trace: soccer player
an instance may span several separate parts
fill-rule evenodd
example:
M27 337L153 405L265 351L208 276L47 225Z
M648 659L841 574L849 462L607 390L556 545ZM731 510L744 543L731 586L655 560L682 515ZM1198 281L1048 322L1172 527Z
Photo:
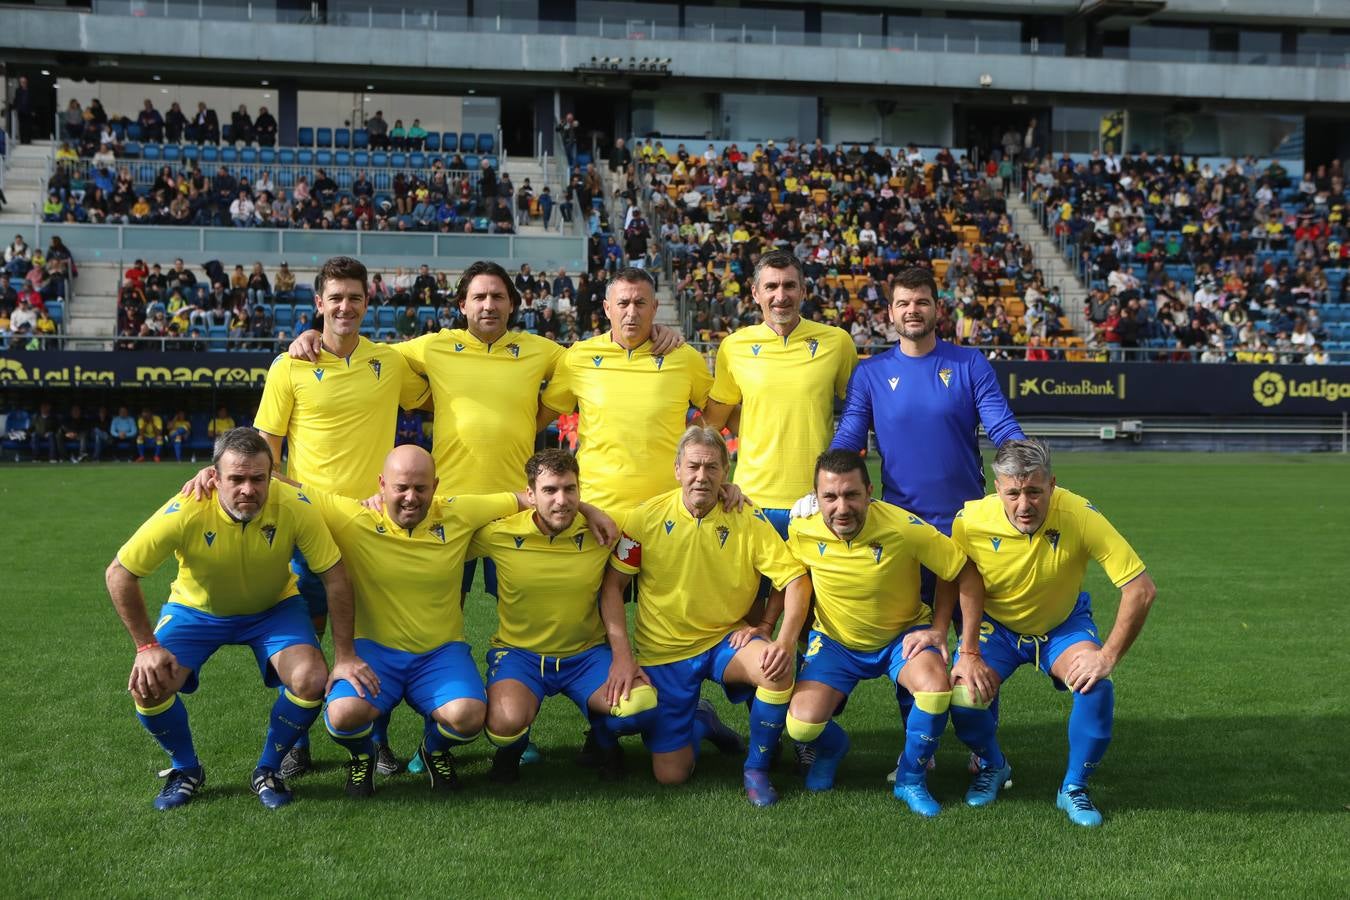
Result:
M703 408L713 381L703 356L686 344L664 354L657 354L650 343L658 304L651 276L642 269L630 267L619 270L607 285L604 306L612 331L577 343L565 352L555 374L542 394L541 424L579 408L581 490L588 500L616 517L677 485L666 467L684 430L690 406Z
M154 462L160 462L162 448L164 440L164 431L161 417L155 414L147 406L142 412L136 423L137 433L137 449L138 453L135 462L144 462L147 456L153 456Z
M1157 590L1137 554L1088 499L1056 486L1048 446L1036 439L1007 441L999 448L993 463L996 493L965 504L953 522L952 539L974 562L982 577L983 620L977 644L963 641L955 660L972 659L967 669L989 684L988 691L960 676L953 690L951 716L956 734L983 762L965 797L970 806L987 806L1011 777L1011 768L996 737L996 721L988 706L999 686L1026 663L1048 674L1056 688L1073 692L1073 702L1068 725L1069 763L1056 802L1075 825L1099 826L1103 818L1088 796L1087 785L1111 741L1115 691L1110 676L1141 631ZM1116 619L1104 644L1099 638L1088 594L1079 592L1089 559L1095 559L1122 593ZM962 583L963 596L971 585Z
M706 424L720 430L740 405L739 444L736 481L746 496L760 506L781 537L786 537L790 509L798 498L810 491L812 465L829 443L836 397L842 400L857 360L857 349L846 330L802 319L800 309L806 292L802 265L790 251L773 251L763 254L755 265L752 294L763 314L764 322L737 330L720 344L715 363L715 378L704 415Z
M295 739L318 717L328 670L288 563L293 547L299 546L322 579L334 609L350 612L352 593L339 553L318 513L301 492L269 483L273 464L269 444L253 430L239 428L218 438L212 459L217 475L217 491L204 499L175 496L150 517L120 549L106 571L106 584L114 605L137 648L128 686L140 721L170 756L171 768L154 804L161 811L189 803L206 778L193 743L186 708L179 694L195 692L202 666L224 644L244 644L251 648L268 687L285 686L272 709L264 746L251 780L252 789L268 809L286 805L293 795L276 771ZM178 573L157 623L152 630L140 584L172 553L178 560ZM338 653L333 674L369 687L369 669L357 658Z
M732 703L754 699L750 711L750 746L742 779L752 805L767 807L778 799L767 772L783 729L794 677L795 641L804 621L811 581L759 509L724 510L718 498L729 467L729 453L718 430L695 425L686 431L677 445L676 477L681 487L652 498L627 516L602 587L602 604L613 606L639 572L635 638L638 657L614 647L615 688L626 695L639 680L649 682L659 694L656 719L643 732L657 780L666 784L683 783L692 773L705 722L696 715L703 680L720 682ZM776 590L785 591L788 612L776 641L769 638L783 608L771 602L762 617L747 623L761 577L767 577Z
M832 718L860 680L884 676L915 696L915 707L906 721L905 747L894 792L913 812L926 817L936 816L940 808L926 787L927 764L947 723L951 692L945 658L945 640L956 597L951 581L978 580L978 574L951 540L914 514L885 502L870 503L872 484L862 457L852 451L827 451L817 459L814 487L821 507L818 513L790 522L788 548L808 568L815 593L815 619L788 713L787 730L792 739L809 744L815 753L805 778L808 790L822 791L832 788L836 770L851 744L846 733ZM936 611L920 601L920 564L943 579ZM943 635L944 644L909 652L915 634L931 630ZM978 636L978 617L974 617L967 637Z
M641 727L631 717L655 706L655 691L635 688L629 697L609 698L615 671L609 641L628 653L627 625L621 598L611 597L602 609L596 603L610 549L594 539L578 511L581 495L578 460L566 450L553 449L536 452L525 464L530 509L483 526L474 536L468 555L494 559L498 574L498 626L486 655L488 705L486 735L497 748L489 778L502 784L518 781L521 757L528 745L530 728L545 697L563 693L589 718L600 753L602 778L615 779L623 775L623 758L613 729ZM617 705L627 721L611 724L611 710Z
M849 382L846 402L830 449L867 450L869 430L875 435L882 466L883 500L911 512L950 536L952 519L963 503L985 495L984 467L976 430L981 423L994 446L1025 437L1009 408L991 365L979 350L937 339L937 287L930 269L915 266L899 273L892 283L889 315L899 338L895 349L862 361ZM922 571L924 603L933 604L934 576L925 567ZM898 692L904 719L912 704L906 691ZM972 772L979 767L978 760L971 759Z
M347 785L348 795L361 798L373 794L376 750L371 724L403 700L425 717L424 739L418 752L435 792L454 790L459 784L450 749L473 741L483 728L487 696L464 636L464 621L456 582L446 574L460 570L473 533L494 519L513 514L526 506L524 495L507 494L439 496L432 457L417 445L402 445L389 452L379 479L379 513L337 493L313 492L312 499L348 560L358 600L355 615L355 649L379 678L379 690L367 696L355 682L333 679L324 720L332 737L351 753Z

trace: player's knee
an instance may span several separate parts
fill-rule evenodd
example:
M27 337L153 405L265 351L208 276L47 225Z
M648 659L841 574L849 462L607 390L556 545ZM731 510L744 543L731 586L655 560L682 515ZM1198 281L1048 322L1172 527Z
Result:
M332 701L327 706L325 713L325 720L329 729L344 732L356 731L371 723L378 714L377 710L357 698L348 697Z
M162 693L147 693L132 690L131 694L133 701L138 710L144 714L153 714L167 708L172 702L176 696L176 691L166 691Z
M515 706L505 707L490 704L486 713L486 729L490 737L494 735L504 736L515 735L529 728L534 717L526 710Z
M487 704L475 699L459 699L443 705L433 715L438 723L462 735L474 735L483 730L487 715Z
M653 774L658 783L665 785L677 785L687 782L693 771L693 759L661 759L653 756Z
M950 692L950 681L940 664L915 669L912 677L906 680L910 683L906 685L912 694Z
M992 696L977 700L975 692L967 685L962 683L952 687L951 702L951 708L961 710L970 709L985 710L990 707L994 699Z
M286 686L289 691L297 697L306 701L315 701L323 698L328 676L327 668L321 659L313 662L307 662L298 667L292 674Z
M912 691L915 707L922 712L932 715L941 715L947 713L951 705L952 693L949 689L934 691L916 690Z

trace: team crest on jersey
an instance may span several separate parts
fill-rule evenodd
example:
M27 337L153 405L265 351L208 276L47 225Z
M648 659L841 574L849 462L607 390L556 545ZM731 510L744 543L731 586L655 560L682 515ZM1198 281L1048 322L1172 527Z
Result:
M998 537L991 537L990 539L994 551L998 552L1001 544L1002 538Z
M600 367L603 359L603 357L598 355L591 357L592 362L595 367Z
M216 537L216 533L213 531L208 531L204 533L204 538L206 543L208 547L212 546L214 541Z
M521 351L519 344L513 342L507 345L505 349L514 358L519 358Z
M277 528L275 524L269 524L262 525L260 531L270 547L273 545Z
M324 369L320 368L316 368L313 372L315 377L317 381L322 381L324 373Z
M720 524L716 529L716 535L719 542L719 547L724 547L730 533L729 527Z
M888 383L892 391L895 391L898 385L899 379L898 377L892 377L888 379Z
M664 527L667 534L670 534L675 526L675 522L672 520L666 520L664 523Z
M952 370L949 368L939 369L938 375L945 387L949 388L952 374Z
M584 532L578 532L572 539L578 550L582 550L584 542L585 534Z
M754 344L750 346L753 356L758 356L763 346L759 344Z
M440 542L444 544L445 542L445 531L442 523L438 522L429 528L429 533L437 537Z
M818 553L822 558L825 554L826 548L826 543L822 541L818 541L817 543Z
M298 499L306 504L310 504L311 502L307 496L302 492L297 490L296 494Z
M454 352L458 353L463 351L465 348L465 344L456 342L453 346Z
M879 541L873 541L869 544L869 548L871 551L875 562L879 565L881 561L883 550L883 544Z
M813 359L818 349L819 343L817 339L811 338L806 341L806 345L810 355Z
M653 359L655 365L658 371L662 369L664 362L664 356L654 356Z
M1046 538L1049 542L1054 550L1057 550L1060 537L1060 532L1056 529L1048 529L1045 533Z
M513 536L513 541L516 549L520 549L523 545L525 538L522 536Z
M174 513L180 510L181 506L180 502L175 500L169 504L167 508L163 511L165 515Z
M382 366L381 362L376 359L372 359L368 361L368 363L378 381L380 379Z

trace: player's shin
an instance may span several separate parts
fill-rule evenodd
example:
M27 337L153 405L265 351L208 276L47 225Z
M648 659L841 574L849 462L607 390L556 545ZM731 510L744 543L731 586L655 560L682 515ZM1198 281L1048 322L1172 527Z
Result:
M323 703L322 699L304 700L283 688L272 708L265 743L257 766L275 771L281 767L282 760L301 734L305 734L321 713Z
M433 716L427 716L425 725L423 746L427 752L434 754L440 753L458 746L469 744L476 740L482 730L466 734L462 733L449 726L437 722Z
M1088 693L1075 693L1068 725L1069 761L1061 790L1067 790L1070 786L1085 787L1102 759L1111 741L1114 709L1114 685L1108 678L1095 684Z
M176 693L172 698L157 706L149 707L136 706L136 714L139 721L169 755L172 767L181 770L194 769L200 765L194 746L185 705Z
M325 726L335 742L347 749L353 758L372 757L375 751L371 725L367 724L356 729L346 731L335 728L325 712L324 717Z
M967 686L961 683L952 690L950 716L956 736L964 743L989 767L1000 769L1007 763L997 739L997 721L990 702L978 702Z
M914 696L914 706L907 719L905 748L900 761L900 777L921 778L926 774L928 761L936 751L940 737L946 726L952 698L952 691L933 692L915 691Z
M793 689L789 687L778 691L763 687L757 688L750 712L749 745L745 768L767 770L772 766L774 753L785 727L788 705Z

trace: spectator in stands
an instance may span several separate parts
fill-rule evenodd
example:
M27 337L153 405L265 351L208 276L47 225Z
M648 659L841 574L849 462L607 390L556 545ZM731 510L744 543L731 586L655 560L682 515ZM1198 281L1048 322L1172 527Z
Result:
M67 415L62 418L55 439L57 453L60 457L67 458L73 463L78 463L88 458L88 445L91 428L91 424L83 414L80 406L76 404L71 406Z
M417 304L430 306L435 304L437 297L437 279L430 271L428 265L422 264L416 277L409 288L412 298Z
M278 123L266 106L260 106L258 115L253 123L254 137L260 147L269 148L274 147L276 143L278 130Z
M578 135L580 124L571 112L567 112L561 121L557 124L555 129L561 138L568 163L569 170L575 168L577 164L577 153Z
M367 131L369 144L372 149L387 150L389 146L388 124L383 117L382 111L377 111L374 116L366 120L365 127Z
M612 174L624 173L632 163L632 153L627 147L623 138L617 138L610 156L608 166Z
M409 340L417 336L419 324L417 317L417 310L415 306L409 305L404 310L403 315L398 317L395 321L395 330L398 340L403 341Z
M408 149L414 151L419 151L423 150L428 134L426 130L421 124L419 118L414 118L412 125L408 129L406 137Z
M154 107L151 100L147 98L143 104L143 108L138 116L138 123L141 129L142 140L151 143L162 143L164 138L164 120L161 114Z
M208 436L212 441L236 427L236 421L230 414L228 408L223 404L218 407L214 417L208 423Z
M261 304L269 301L271 297L271 285L261 263L255 261L244 285L246 296L250 304Z
M240 228L248 228L255 226L255 218L256 208L247 190L241 189L229 207L230 218L234 226Z
M1330 361L1328 356L1321 343L1314 343L1309 351L1305 356L1303 362L1308 365L1327 365Z
M38 411L31 417L29 431L32 462L40 462L39 449L45 447L50 462L54 464L58 462L58 441L61 425L49 402L43 401L39 405Z
M108 439L113 445L114 450L125 449L135 449L137 434L138 436L137 420L130 416L128 408L120 405L116 416L110 420L107 431ZM102 444L96 436L95 458L101 458L102 452ZM100 414L106 411L101 409Z
M495 206L492 210L491 221L491 233L506 234L511 234L515 232L513 221L512 212L508 206L506 197L497 197Z
M400 151L404 151L408 150L407 132L401 119L396 119L393 127L389 132L389 139L391 147L395 150Z
M273 281L273 286L274 290L277 295L290 294L295 291L296 285L296 281L294 273L290 270L287 262L282 261Z
M71 98L63 115L63 125L64 135L67 140L78 144L82 137L85 123L83 111L77 99Z
M188 122L178 102L173 102L168 112L164 118L165 137L168 143L175 144L182 142Z
M193 120L193 124L196 130L196 141L199 145L209 143L219 145L221 136L219 120L215 110L208 108L204 102L198 102L197 111Z
M516 210L516 225L521 228L529 224L531 205L533 198L533 190L527 177L516 193L514 199Z
M16 234L13 242L7 246L4 252L5 276L12 278L20 278L25 277L31 265L30 259L32 252L22 234Z
M231 115L231 142L235 144L241 143L246 146L251 145L254 141L256 135L253 121L245 105L241 104Z

